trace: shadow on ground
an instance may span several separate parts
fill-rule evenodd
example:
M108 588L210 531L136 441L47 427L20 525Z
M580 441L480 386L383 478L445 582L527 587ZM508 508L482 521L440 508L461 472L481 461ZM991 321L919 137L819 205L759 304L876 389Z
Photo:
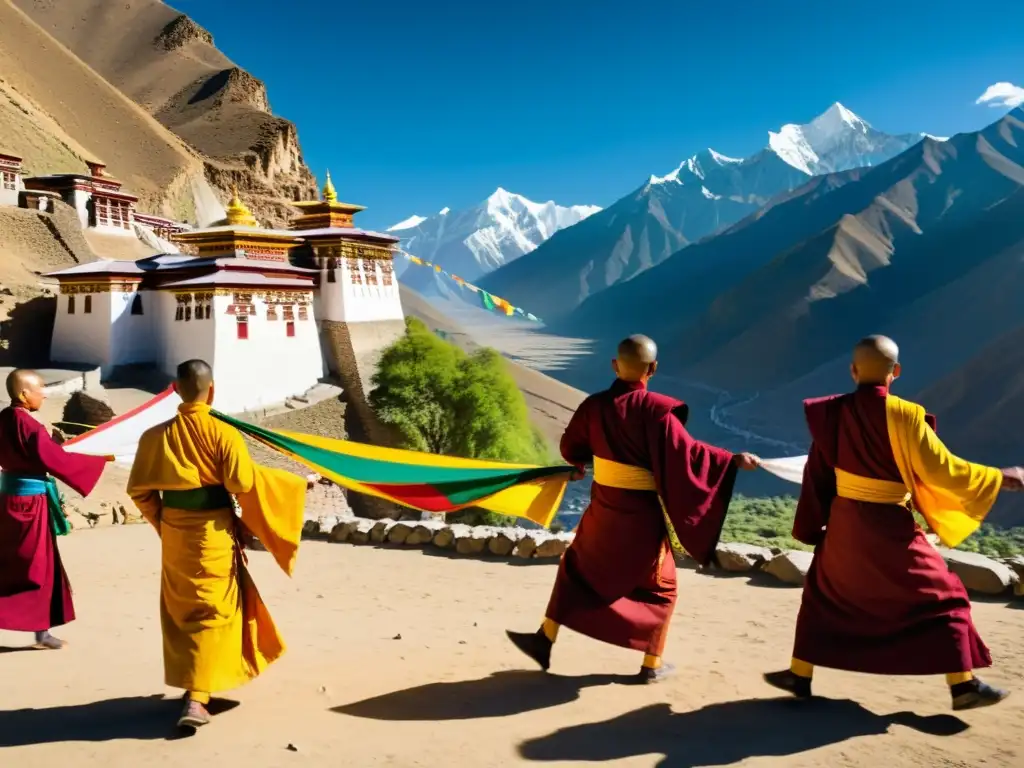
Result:
M950 715L920 716L907 711L880 716L849 700L816 699L804 702L787 699L750 699L710 705L690 712L674 712L668 704L656 704L606 721L564 728L549 735L523 742L519 748L519 755L526 760L540 762L600 762L654 754L665 755L658 768L688 768L730 765L754 757L768 756L785 757L859 737L884 734L892 725L901 725L930 735L949 736L965 731L969 726L957 717Z
M506 671L475 680L431 683L332 708L333 712L368 719L394 721L434 721L499 718L562 705L577 700L583 689L617 683L628 683L634 676L604 675L591 675L572 677L552 675L540 672Z
M168 699L160 694L146 697L125 697L81 704L39 709L25 709L0 712L0 748L64 742L101 742L117 740L138 740L177 739L190 733L177 730L176 721L182 706L180 699ZM209 708L212 715L221 714L237 706L237 702L213 700Z

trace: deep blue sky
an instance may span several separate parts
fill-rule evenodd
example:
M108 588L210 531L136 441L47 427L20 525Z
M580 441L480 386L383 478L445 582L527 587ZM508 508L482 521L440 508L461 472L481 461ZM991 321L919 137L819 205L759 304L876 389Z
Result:
M359 223L384 227L415 213L430 215L446 205L456 209L482 200L499 185L535 200L607 205L639 185L651 173L666 174L687 156L707 146L731 156L745 156L767 143L767 131L788 122L806 122L838 100L882 131L948 134L980 128L1002 113L973 103L988 85L1001 80L1024 85L1024 0L901 0L644 0L390 1L336 2L329 0L169 0L211 31L220 50L266 83L274 112L297 123L305 158L320 180L329 167L342 199L368 206Z

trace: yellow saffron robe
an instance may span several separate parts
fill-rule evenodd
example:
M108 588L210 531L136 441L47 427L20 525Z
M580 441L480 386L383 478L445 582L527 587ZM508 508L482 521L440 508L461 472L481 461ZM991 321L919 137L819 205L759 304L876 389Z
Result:
M286 573L292 574L303 524L306 480L284 471L255 466L240 432L213 417L207 404L185 403L174 419L152 428L142 435L126 491L142 514L157 530L162 543L161 617L166 685L182 689L210 693L233 689L253 679L284 653L285 645L248 572L237 534L239 522L260 540ZM188 490L219 485L235 496L241 510L240 522L233 508L196 511L163 506L160 492Z

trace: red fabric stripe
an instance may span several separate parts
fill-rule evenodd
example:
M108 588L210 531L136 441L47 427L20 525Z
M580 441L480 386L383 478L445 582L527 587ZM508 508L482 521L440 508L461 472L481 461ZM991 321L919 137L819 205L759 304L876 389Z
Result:
M455 507L450 500L431 485L425 484L402 485L365 483L365 485L388 495L421 510L434 513L440 513L452 511Z
M176 392L173 383L165 390L153 398L115 418L86 432L76 436L64 442L63 446L69 446L87 437L91 437L101 432L125 421L148 409Z

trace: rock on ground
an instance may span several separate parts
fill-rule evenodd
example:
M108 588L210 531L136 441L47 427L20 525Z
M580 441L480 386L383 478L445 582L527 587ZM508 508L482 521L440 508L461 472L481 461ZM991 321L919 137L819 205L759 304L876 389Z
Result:
M715 556L718 566L727 572L747 572L760 568L774 557L767 547L737 542L720 543L716 550Z
M959 577L968 591L991 595L1001 595L1020 582L1017 573L1007 566L981 554L956 550L939 549L951 571Z
M767 573L787 584L799 585L803 584L813 559L813 553L802 551L785 551L772 558L762 569Z

